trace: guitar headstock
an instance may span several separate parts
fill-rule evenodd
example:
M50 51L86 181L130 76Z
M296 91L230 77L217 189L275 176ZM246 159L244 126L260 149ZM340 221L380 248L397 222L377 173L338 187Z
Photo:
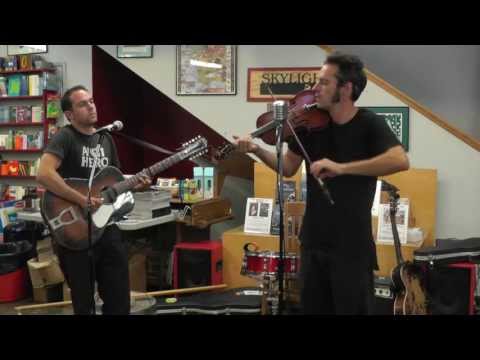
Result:
M208 152L208 142L204 137L198 136L182 144L181 149L182 158L192 160L201 156Z
M398 206L398 201L400 197L398 193L399 189L393 185L389 183L384 180L382 180L382 190L388 191L389 197L390 214L395 214L397 210Z

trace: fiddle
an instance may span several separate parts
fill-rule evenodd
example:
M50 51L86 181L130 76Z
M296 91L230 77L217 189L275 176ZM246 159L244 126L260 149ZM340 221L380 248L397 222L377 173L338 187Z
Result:
M287 119L294 130L299 129L306 129L309 131L324 129L329 123L331 119L329 113L325 110L317 108L315 102L315 90L305 90L296 94L289 102ZM260 137L266 144L275 145L276 141L276 124L273 120L273 110L260 115L256 120L257 130L250 134L251 138ZM225 159L236 147L232 144L226 144L216 151L214 157L217 161ZM282 141L287 141L290 137L294 135L290 126L283 126L282 137Z
M330 115L326 110L318 109L315 105L315 90L305 90L296 94L294 98L289 101L287 119L294 129L305 129L309 131L316 130L321 130L327 126L330 121ZM269 111L259 116L256 124L258 129L270 123L273 122L273 111ZM275 130L275 126L270 130L265 132L259 136L266 144L275 145L276 141ZM292 129L288 126L283 126L282 141L287 141L292 134ZM255 138L255 132L250 135Z

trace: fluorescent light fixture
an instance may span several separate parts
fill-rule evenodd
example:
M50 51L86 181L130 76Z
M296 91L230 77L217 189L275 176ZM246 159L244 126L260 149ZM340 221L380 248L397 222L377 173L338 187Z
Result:
M26 47L28 48L32 48L30 49L41 51L45 51L46 47L45 45L19 45L20 48Z
M223 67L222 66L221 64L211 63L195 60L190 60L190 64L193 66L205 67L210 68L215 68L219 69Z

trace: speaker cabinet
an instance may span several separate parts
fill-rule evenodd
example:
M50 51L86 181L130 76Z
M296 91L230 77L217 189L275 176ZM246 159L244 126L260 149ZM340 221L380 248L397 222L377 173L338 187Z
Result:
M174 246L174 255L173 278L174 288L187 288L222 284L223 279L222 274L222 243L219 241L205 241L196 243L179 243Z
M428 268L426 272L426 283L427 297L429 301L429 313L433 315L473 315L475 312L475 303L474 299L476 284L476 271L475 264L469 263L456 263L445 266L436 266L433 268Z

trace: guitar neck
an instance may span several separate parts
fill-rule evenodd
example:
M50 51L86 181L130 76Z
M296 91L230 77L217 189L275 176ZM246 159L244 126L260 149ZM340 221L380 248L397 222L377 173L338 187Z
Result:
M141 182L141 176L146 175L152 177L182 160L186 157L182 151L169 157L149 167L144 169L140 172L129 178L123 181L117 183L112 186L116 193L118 195L131 190L138 184Z
M396 220L396 202L395 204L390 204L391 209L390 210L390 218L392 230L394 241L396 256L397 263L398 265L404 263L404 262L401 251L401 246L397 227ZM392 205L395 207L392 211Z

